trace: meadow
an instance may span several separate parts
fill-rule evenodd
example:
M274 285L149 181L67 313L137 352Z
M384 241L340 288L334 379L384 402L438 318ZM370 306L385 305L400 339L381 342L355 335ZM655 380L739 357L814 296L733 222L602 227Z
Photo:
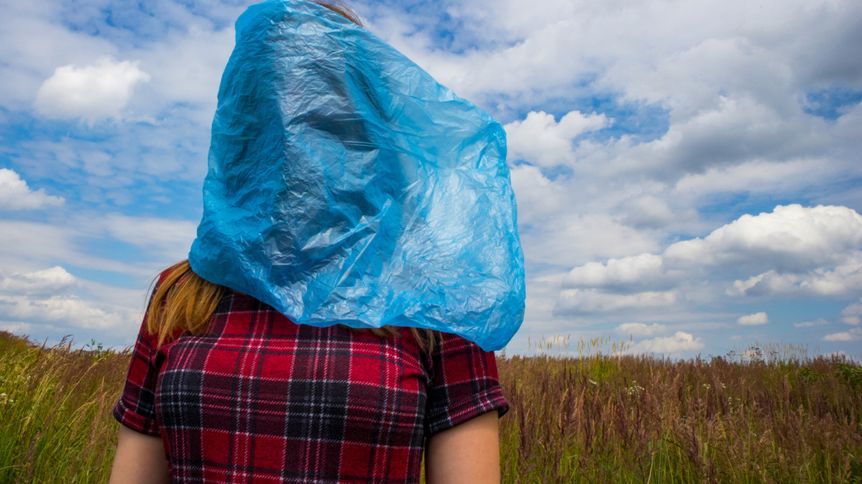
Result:
M807 358L798 351L790 352L752 346L742 355L676 361L643 356L611 354L595 351L608 341L579 341L568 356L510 356L498 352L500 378L512 409L500 422L503 482L642 482L646 483L711 482L753 483L768 482L862 482L862 367L840 356ZM0 332L0 482L107 482L113 457L118 425L109 413L122 388L130 353L105 350L95 342L76 350L69 340L52 347L38 346L11 334ZM569 340L537 343L537 349L568 350Z

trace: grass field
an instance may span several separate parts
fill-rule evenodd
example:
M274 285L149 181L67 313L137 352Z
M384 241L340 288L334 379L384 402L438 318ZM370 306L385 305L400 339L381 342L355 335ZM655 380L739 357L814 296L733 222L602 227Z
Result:
M776 351L749 350L745 359L731 357L677 361L635 356L610 356L590 352L602 342L579 342L578 357L497 356L501 380L512 409L501 421L501 458L504 482L642 482L646 483L709 482L755 483L764 482L862 482L862 367L841 358L778 357ZM32 345L22 339L0 331L0 482L107 482L118 428L109 411L121 392L130 353L105 351L95 343L84 349L72 350L70 341L48 349Z

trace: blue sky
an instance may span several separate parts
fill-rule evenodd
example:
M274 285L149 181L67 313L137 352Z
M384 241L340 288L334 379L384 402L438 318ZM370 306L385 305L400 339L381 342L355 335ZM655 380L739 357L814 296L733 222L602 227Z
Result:
M445 85L492 113L505 127L527 267L527 315L520 331L506 348L506 354L528 353L528 341L563 337L628 341L632 352L652 352L680 358L742 352L751 344L800 345L811 355L837 352L862 359L862 59L851 48L862 43L862 4L854 1L669 1L474 0L351 3L370 30L406 54ZM0 265L0 328L50 342L70 333L79 345L94 339L112 347L130 345L139 326L149 282L164 267L186 257L201 213L201 187L219 78L233 44L233 22L248 3L210 0L130 2L103 0L2 0L6 20L0 27Z

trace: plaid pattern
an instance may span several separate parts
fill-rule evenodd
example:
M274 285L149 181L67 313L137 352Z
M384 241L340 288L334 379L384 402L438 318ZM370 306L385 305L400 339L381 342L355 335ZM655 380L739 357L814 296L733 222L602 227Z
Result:
M125 427L162 438L174 482L419 482L421 456L428 436L495 409L501 418L510 408L499 384L495 356L459 336L442 332L442 342L429 356L420 351L408 329L403 327L399 338L380 338L369 332L356 332L339 325L323 328L295 324L270 307L246 295L233 292L222 298L207 334L199 336L185 334L154 352L154 339L145 332L145 318L134 347L124 391L113 409L113 415Z

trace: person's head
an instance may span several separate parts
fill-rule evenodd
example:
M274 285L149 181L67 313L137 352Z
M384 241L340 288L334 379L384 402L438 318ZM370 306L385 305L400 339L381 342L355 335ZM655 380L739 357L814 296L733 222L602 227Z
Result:
M161 345L173 335L185 330L193 334L200 334L208 328L211 319L226 288L209 282L200 277L191 270L188 260L184 260L168 268L166 279L154 290L147 314L147 326L150 333L157 336L157 344ZM363 26L360 17L343 3L318 0L312 1L341 15L357 25ZM432 349L438 336L435 331L428 329L420 330L411 326L410 330L420 347L428 351ZM370 331L380 337L390 337L400 333L399 327L385 326L381 328L349 328L356 331Z

